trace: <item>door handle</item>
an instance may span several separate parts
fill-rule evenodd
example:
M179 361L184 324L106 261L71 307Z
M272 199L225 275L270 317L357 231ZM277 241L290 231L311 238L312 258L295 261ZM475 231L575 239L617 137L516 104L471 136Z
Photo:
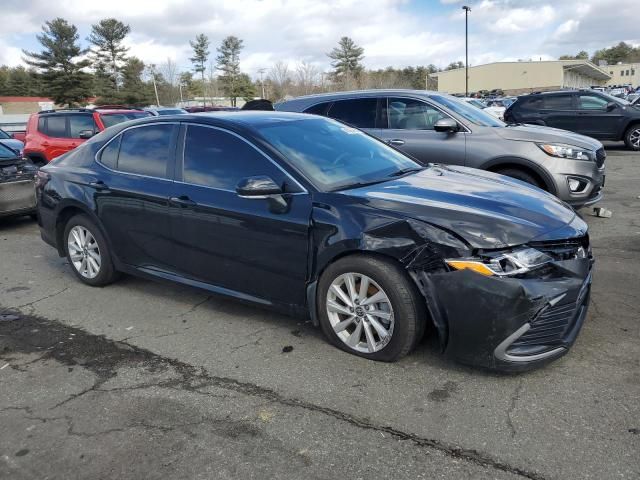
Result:
M405 141L401 139L392 139L387 141L387 143L390 145L397 146L401 146L405 144Z
M100 181L91 182L90 181L89 186L99 191L108 190L109 188L104 182L99 180Z
M175 206L179 206L183 208L192 207L196 206L197 204L187 196L185 195L181 195L183 196L175 197L170 197L169 202Z

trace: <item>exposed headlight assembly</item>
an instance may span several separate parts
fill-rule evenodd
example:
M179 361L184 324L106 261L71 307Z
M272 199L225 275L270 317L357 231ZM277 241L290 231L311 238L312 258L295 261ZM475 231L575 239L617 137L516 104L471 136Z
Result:
M493 252L481 255L482 256L466 259L445 259L446 264L454 269L459 270L469 269L481 274L488 276L512 276L526 273L541 267L553 260L550 256L536 249L527 247L522 247L511 251Z
M589 150L588 150L573 146L560 144L537 144L544 152L553 157L566 158L580 160L592 160L592 155Z

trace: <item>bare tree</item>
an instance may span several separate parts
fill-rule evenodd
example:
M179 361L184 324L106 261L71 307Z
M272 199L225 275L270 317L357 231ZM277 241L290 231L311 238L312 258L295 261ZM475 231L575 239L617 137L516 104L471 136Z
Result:
M296 85L299 93L304 95L313 93L318 84L319 71L317 67L305 61L301 61L296 68Z
M290 94L292 80L291 77L291 73L289 69L288 63L282 61L278 61L269 69L268 80L272 87L273 92L273 96L272 100L279 100Z

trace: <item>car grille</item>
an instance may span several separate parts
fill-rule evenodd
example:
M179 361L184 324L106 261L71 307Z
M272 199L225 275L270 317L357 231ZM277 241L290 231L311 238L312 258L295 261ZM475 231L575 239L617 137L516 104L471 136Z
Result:
M591 257L591 252L588 235L568 240L545 242L531 242L529 245L534 248L545 253L550 256L556 261L570 260L588 257Z
M35 193L33 180L25 180L23 181L0 183L0 213L6 213L35 207Z
M605 162L606 158L606 153L604 148L601 148L596 151L596 163L598 168L602 168Z
M509 349L520 347L547 346L552 346L562 344L565 335L571 324L577 309L576 303L573 302L569 304L556 305L545 308L531 323L531 328L514 342Z

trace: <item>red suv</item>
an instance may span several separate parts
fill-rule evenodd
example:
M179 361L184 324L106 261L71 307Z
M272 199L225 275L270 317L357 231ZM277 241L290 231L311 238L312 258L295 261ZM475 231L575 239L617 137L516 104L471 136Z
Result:
M25 141L24 156L30 159L35 165L43 165L55 158L73 149L98 132L118 123L144 117L152 116L151 113L138 109L128 107L111 105L88 109L83 108L75 109L49 110L31 114L27 124Z

